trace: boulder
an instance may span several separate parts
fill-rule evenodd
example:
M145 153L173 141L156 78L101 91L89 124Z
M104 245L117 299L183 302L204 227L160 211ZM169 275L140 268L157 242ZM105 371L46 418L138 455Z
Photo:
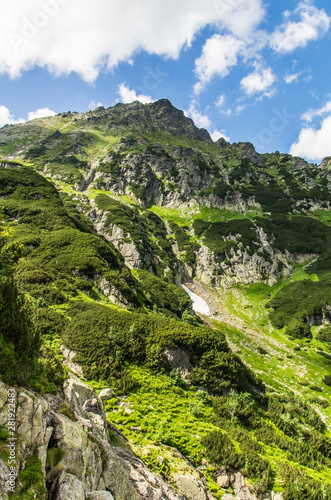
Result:
M106 491L93 491L95 492L87 493L86 498L89 500L114 500L114 498L110 492Z
M71 410L84 421L89 420L95 424L100 432L101 432L104 439L108 439L107 421L102 402L97 398L92 388L83 382L77 377L74 375L70 374L70 377L64 386L64 392ZM87 422L87 427L89 426Z
M177 486L185 495L188 499L193 500L208 500L212 498L205 489L202 482L198 479L192 476L183 475L174 475L174 479Z
M107 388L102 390L101 390L98 396L101 401L106 401L112 398L113 396L113 390L111 388Z
M51 492L51 500L85 500L85 494L83 485L81 481L77 479L74 475L64 472L62 472L55 483L53 485Z
M222 488L228 488L230 485L230 481L228 475L221 475L217 477L217 484Z
M97 399L95 398L93 399L87 400L83 405L83 410L87 412L96 414L97 415L101 415L101 410Z

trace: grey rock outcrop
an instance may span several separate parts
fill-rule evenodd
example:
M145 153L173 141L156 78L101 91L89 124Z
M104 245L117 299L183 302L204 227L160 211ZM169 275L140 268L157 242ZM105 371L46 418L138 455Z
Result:
M98 396L101 401L106 401L112 398L113 396L113 390L111 388L107 388L102 390L101 390Z
M145 464L132 453L123 439L123 447L111 445L108 432L108 426L102 400L98 398L91 388L74 375L70 376L64 387L65 400L58 396L47 395L43 397L27 389L20 389L16 391L17 452L16 463L17 470L23 470L32 454L40 459L42 474L41 481L44 485L44 493L37 492L40 500L122 500L183 500L190 498L175 490L160 477L149 471ZM6 427L7 421L8 387L0 382L0 427ZM9 500L5 487L9 472L8 464L0 458L0 499ZM112 392L108 388L103 396L108 398ZM50 457L57 453L59 458L56 462ZM20 482L16 479L16 487L20 489ZM33 484L29 491L33 494ZM122 434L116 433L119 440Z

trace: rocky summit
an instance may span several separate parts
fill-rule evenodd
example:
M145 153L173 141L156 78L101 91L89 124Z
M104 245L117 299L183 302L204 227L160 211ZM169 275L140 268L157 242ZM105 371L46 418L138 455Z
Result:
M281 153L259 154L250 142L230 143L221 138L216 142L166 99L149 104L136 102L80 113L71 112L0 128L0 380L0 498L67 500L104 499L280 500L331 499L330 369L331 357L331 184L330 157L318 165ZM202 314L181 285L185 285L204 305Z

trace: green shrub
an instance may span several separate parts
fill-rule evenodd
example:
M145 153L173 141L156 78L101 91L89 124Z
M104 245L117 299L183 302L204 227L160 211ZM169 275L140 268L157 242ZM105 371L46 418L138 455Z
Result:
M116 377L116 373L120 373L124 366L124 361L130 361L136 363L142 363L158 371L162 364L162 352L165 347L184 348L189 354L194 367L191 372L190 378L192 383L196 385L202 385L216 393L221 393L225 388L233 386L242 390L256 386L263 390L263 386L237 356L230 352L224 336L219 330L214 330L204 326L193 326L178 320L166 318L158 315L148 315L135 312L120 311L97 304L87 303L77 301L70 307L69 311L72 321L68 323L65 332L65 341L68 346L77 353L75 361L83 366L85 376L90 379L98 379L107 380L112 377ZM164 364L165 369L172 370Z
M141 282L149 297L152 303L156 305L160 309L166 309L171 311L179 317L189 308L191 307L191 299L183 289L176 285L167 283L145 270L139 270L137 273L137 279Z
M283 484L283 496L284 500L325 500L331 497L331 488L330 484L323 483L310 478L303 470L286 464L280 468Z
M316 340L327 343L331 343L331 326L325 326L316 336Z
M331 295L330 280L326 277L318 282L314 282L309 280L298 281L287 285L280 290L272 300L265 306L272 310L269 315L272 323L276 328L280 328L287 327L287 334L295 338L311 337L311 333L306 321L309 316L320 316L322 319L323 313L327 312L326 308L326 304L331 304Z
M201 443L206 449L206 454L209 459L214 463L227 468L232 468L239 469L243 465L243 461L241 455L236 452L234 447L231 441L228 436L220 431L215 430L206 436L202 438Z
M325 377L324 375L323 382L324 384L330 386L331 388L331 375L326 375Z
M158 454L158 450L152 449L148 453L147 457L143 457L145 463L150 470L159 474L164 478L168 477L170 473L170 467L167 459L163 457Z

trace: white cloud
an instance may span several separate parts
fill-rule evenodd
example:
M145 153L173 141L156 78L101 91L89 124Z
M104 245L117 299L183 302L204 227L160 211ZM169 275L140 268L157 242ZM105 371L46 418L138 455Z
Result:
M37 66L47 69L56 75L68 74L76 71L85 81L94 82L101 70L111 70L120 62L132 63L137 52L141 51L176 59L183 48L190 46L196 34L208 25L220 26L237 35L244 36L251 32L262 19L265 13L261 0L179 0L169 0L165 2L150 0L139 2L135 0L123 0L119 3L106 0L43 0L12 0L4 5L0 19L1 42L0 47L0 73L6 73L13 77L19 76L22 72Z
M229 108L225 108L226 98L224 94L220 94L222 95L219 95L215 103L215 105L218 109L220 113L225 115L229 116L232 114L232 110Z
M120 97L121 102L126 103L130 103L136 101L138 101L144 104L153 102L153 99L148 95L138 94L123 83L121 83L118 87L118 93Z
M303 72L296 72L298 73L288 74L284 75L284 80L286 84L290 84L294 82L297 82L299 78Z
M306 158L308 160L320 162L325 156L331 156L331 144L330 140L331 134L331 115L330 115L324 119L319 129L316 129L312 127L306 127L301 130L297 141L293 143L289 151L292 155Z
M191 117L197 127L206 129L209 131L211 131L213 127L212 121L210 119L207 115L200 112L197 108L198 105L196 101L192 101L188 110L184 111L185 115ZM213 141L217 141L219 138L223 137L226 141L230 142L230 137L227 136L225 130L217 131L219 130L213 130L213 132L209 132L213 140Z
M236 109L236 113L239 114L244 110L247 108L247 104L242 104L244 105L237 105Z
M301 117L301 118L307 122L311 122L314 117L321 116L323 115L331 112L331 100L330 100L322 107L318 109L310 109L304 113Z
M224 130L220 131L216 130L211 133L211 136L214 142L221 138L223 138L228 142L230 142L230 137L226 135L226 131Z
M238 60L238 55L243 47L243 42L237 38L230 35L221 36L221 35L216 34L207 40L202 50L202 56L195 61L195 69L199 81L195 85L194 90L195 94L199 94L212 79L216 75L223 77L229 74L230 68L236 65Z
M9 109L6 107L2 105L0 107L0 127L5 126L3 125L15 123L15 119L14 118L12 114L11 116Z
M196 126L200 128L210 129L212 127L212 123L209 117L208 116L201 113L197 110L197 104L193 101L190 105L189 109L185 111L184 110L185 115L191 117L193 120Z
M99 107L102 107L102 103L100 102L96 102L93 100L91 100L89 104L88 108L91 110L95 109Z
M256 65L256 69L250 74L245 77L241 81L241 86L243 90L247 95L251 96L257 93L266 92L274 82L275 82L276 78L272 71L270 67L263 67L260 65Z
M324 9L319 9L312 5L310 1L306 0L299 3L298 7L294 12L295 15L299 15L300 19L298 22L290 21L290 13L286 10L285 22L276 28L274 32L271 36L270 43L271 47L277 52L282 53L287 53L291 52L297 48L306 46L309 41L316 40L326 33L329 30L331 18L326 13Z
M3 127L4 125L11 124L22 123L26 120L20 119L15 119L14 115L12 115L7 107L3 105L0 105L0 127Z
M251 33L259 24L265 16L265 10L261 0L214 0L213 4L220 20L220 24L224 27L228 28L234 35L241 37L245 37Z
M28 121L33 120L39 118L55 116L57 114L53 111L46 107L47 108L40 108L33 112L29 112L28 115Z
M0 127L1 127L7 124L13 124L22 123L38 118L46 117L50 116L54 116L56 113L48 108L40 108L35 111L28 112L27 116L27 120L21 118L17 119L11 114L9 109L5 105L0 105Z
M225 103L225 96L226 95L223 94L219 95L215 103L215 106L219 108L223 108L223 107Z

